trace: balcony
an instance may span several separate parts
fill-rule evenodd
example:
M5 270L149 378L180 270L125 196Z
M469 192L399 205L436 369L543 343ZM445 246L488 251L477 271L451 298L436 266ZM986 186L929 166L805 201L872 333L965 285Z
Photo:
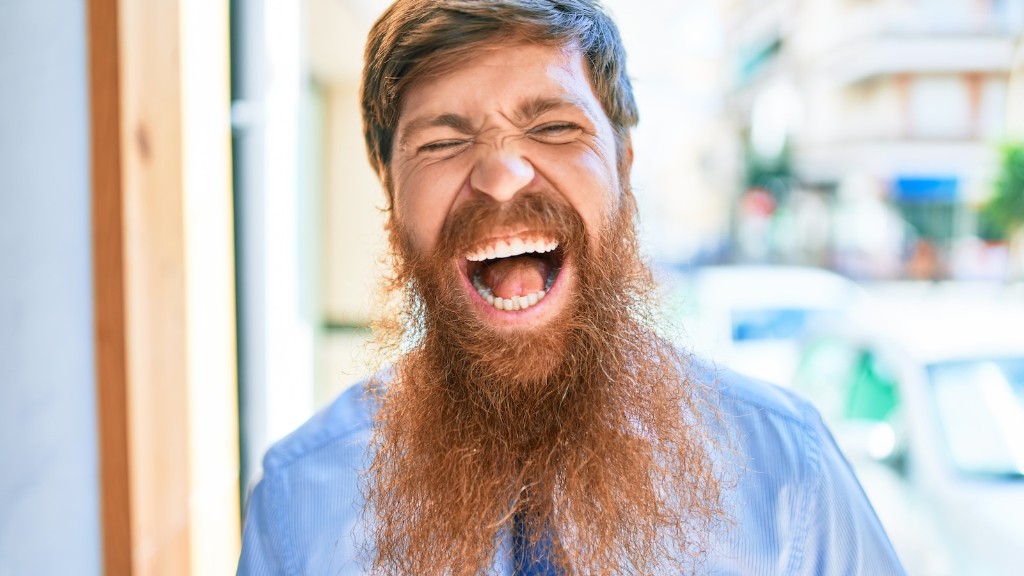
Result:
M971 181L984 180L994 174L998 161L997 154L989 144L966 140L933 141L929 140L894 139L890 140L869 140L798 148L794 154L796 170L802 179L808 182L822 183L839 181L843 176L854 172L870 174L880 177L893 177L897 175L943 175L958 176Z
M888 35L861 39L854 43L845 45L823 56L813 64L813 71L823 79L838 85L849 85L880 76L908 73L963 73L967 72L1002 73L1009 71L1013 59L1014 41L1010 36L900 35Z

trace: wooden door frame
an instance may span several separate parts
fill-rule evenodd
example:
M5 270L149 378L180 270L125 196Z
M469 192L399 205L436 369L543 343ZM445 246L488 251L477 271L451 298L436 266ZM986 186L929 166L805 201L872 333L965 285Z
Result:
M231 202L227 0L88 0L94 300L104 574L214 574L232 570L239 549L237 406Z

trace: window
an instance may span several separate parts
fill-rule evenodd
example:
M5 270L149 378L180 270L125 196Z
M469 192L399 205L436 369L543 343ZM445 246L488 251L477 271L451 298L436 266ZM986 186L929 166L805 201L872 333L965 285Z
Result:
M955 76L927 76L918 78L911 84L909 98L910 128L911 134L915 137L926 139L960 139L969 137L971 129L971 109L967 83L962 78Z

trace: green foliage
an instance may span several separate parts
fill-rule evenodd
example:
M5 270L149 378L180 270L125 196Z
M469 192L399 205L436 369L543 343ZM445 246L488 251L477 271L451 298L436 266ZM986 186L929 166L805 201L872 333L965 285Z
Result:
M1004 238L1008 237L1015 229L1024 225L1024 142L1013 142L1001 146L1001 167L994 186L995 190L994 194L984 208L983 215L986 224L992 227L992 231Z

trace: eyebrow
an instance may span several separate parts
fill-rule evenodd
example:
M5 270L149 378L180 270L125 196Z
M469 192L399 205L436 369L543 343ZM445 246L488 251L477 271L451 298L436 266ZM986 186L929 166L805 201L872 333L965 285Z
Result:
M535 119L548 111L564 108L575 108L580 110L589 115L590 111L584 103L575 98L553 97L534 97L523 102L513 114L517 122L525 124Z
M461 133L469 134L475 129L468 118L457 114L448 113L435 116L418 118L412 121L402 130L399 141L404 142L408 140L410 136L423 129L435 127L446 127L451 128Z
M592 112L584 102L574 98L554 97L535 97L524 100L513 112L511 120L518 124L524 125L549 111L564 108L575 108L581 111L589 117ZM439 114L441 115L417 118L409 123L401 132L398 139L399 143L405 143L416 133L424 129L436 127L447 127L464 134L469 134L475 131L473 124L467 117L452 113Z

